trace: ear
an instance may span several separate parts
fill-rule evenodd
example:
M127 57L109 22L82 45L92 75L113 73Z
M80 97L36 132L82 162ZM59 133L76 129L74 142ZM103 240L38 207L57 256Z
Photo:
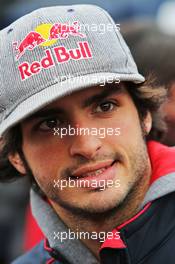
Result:
M144 123L145 133L148 135L151 130L152 126L152 117L150 112L147 112L147 114L144 120Z
M24 174L26 174L26 170L23 162L18 153L14 153L16 154L9 154L8 158L10 163L17 169L18 172L19 170L19 173Z

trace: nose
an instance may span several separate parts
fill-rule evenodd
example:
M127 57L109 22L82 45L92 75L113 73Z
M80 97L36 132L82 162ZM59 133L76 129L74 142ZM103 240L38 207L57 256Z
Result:
M71 140L73 141L70 148L70 155L73 156L77 156L75 155L82 156L87 159L91 159L97 155L97 153L101 148L101 140L97 135L93 135L87 134L89 135L77 135Z

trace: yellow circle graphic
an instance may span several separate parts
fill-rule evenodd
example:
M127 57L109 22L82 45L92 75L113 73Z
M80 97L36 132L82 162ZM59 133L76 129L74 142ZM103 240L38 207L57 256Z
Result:
M52 29L53 24L42 24L38 26L35 29L36 32L40 34L41 34L41 35L45 40L46 38L46 42L40 44L39 46L50 46L54 44L58 41L57 39L49 40L50 32L51 27Z

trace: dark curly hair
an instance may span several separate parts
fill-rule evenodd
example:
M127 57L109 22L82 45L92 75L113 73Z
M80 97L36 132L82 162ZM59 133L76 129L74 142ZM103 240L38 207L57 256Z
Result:
M166 96L166 89L163 87L159 87L155 86L153 80L148 80L141 84L136 84L129 82L125 82L126 88L134 102L139 114L140 122L142 125L148 111L151 113L153 122L151 131L150 131L149 135L145 136L145 140L155 140L160 141L164 134L166 127L162 117L161 116L159 110L158 112L160 106L163 102ZM0 156L0 182L4 182L11 181L20 177L22 175L13 167L9 161L8 156L10 154L19 153L20 156L24 163L27 168L28 173L31 181L34 186L36 183L29 168L27 165L22 149L22 135L20 123L5 133L2 139L1 149Z

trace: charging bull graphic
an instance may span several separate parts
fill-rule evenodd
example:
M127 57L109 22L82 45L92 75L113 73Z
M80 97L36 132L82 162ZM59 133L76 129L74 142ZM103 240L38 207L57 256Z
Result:
M40 44L46 41L41 35L41 34L38 33L34 31L31 32L23 39L19 45L18 47L18 42L14 42L13 45L16 51L18 51L18 54L16 56L17 61L25 52L27 50L32 50Z
M86 35L79 32L80 26L79 26L77 21L76 21L71 24L73 25L58 23L54 24L50 30L50 35L49 39L51 40L52 39L57 39L59 38L64 39L68 38L69 35L78 36L82 38L86 37L84 36Z
M65 23L45 24L40 25L32 31L25 36L23 40L22 39L20 43L17 42L19 41L13 42L13 47L16 52L17 52L16 59L17 60L18 60L24 55L27 50L31 51L37 47L38 46L50 46L54 44L58 39L67 39L70 35L73 36L78 36L85 39L86 35L84 34L79 32L80 28L80 26L77 21L76 21L71 24Z

